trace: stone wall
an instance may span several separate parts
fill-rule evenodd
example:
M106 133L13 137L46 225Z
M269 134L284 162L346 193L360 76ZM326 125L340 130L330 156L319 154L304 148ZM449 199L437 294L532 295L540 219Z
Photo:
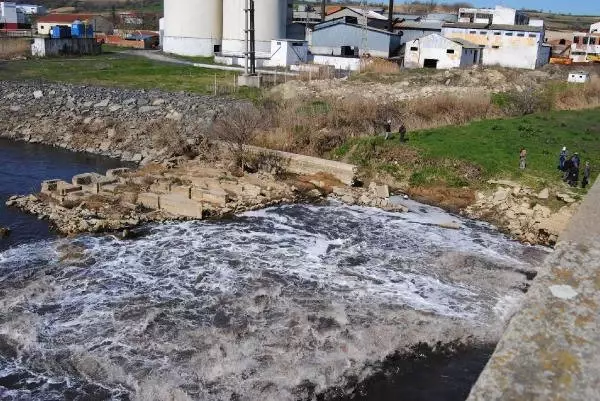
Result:
M25 56L29 54L31 46L29 38L0 38L0 59L10 59L17 56Z
M116 88L33 82L18 82L0 81L0 137L56 146L75 151L85 151L137 162L162 161L177 154L185 144L198 144L218 112L237 100L184 93L168 93L156 90L132 90Z
M514 316L480 378L472 390L468 401L567 400L580 400L584 401L600 399L600 329L600 181L597 181L561 236L554 252L545 263L529 291L522 309Z

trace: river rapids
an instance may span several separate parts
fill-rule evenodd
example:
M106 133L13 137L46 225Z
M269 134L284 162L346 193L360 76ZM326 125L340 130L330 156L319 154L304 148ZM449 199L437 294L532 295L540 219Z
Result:
M505 323L520 301L546 250L513 242L487 225L453 216L431 207L410 203L411 212L400 214L334 203L320 206L308 205L282 206L245 214L226 221L180 222L146 227L142 237L124 241L112 236L82 236L74 238L50 239L18 245L0 253L0 400L273 400L286 401L310 399L330 388L344 385L350 376L361 380L376 372L378 362L397 351L420 342L450 341L469 337L486 342L496 342ZM460 223L461 229L441 228L438 223L450 220Z

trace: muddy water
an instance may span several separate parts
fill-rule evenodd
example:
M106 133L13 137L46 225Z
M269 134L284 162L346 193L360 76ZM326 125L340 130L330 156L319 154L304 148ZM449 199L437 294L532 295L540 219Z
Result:
M327 206L294 205L248 213L229 221L176 223L149 227L143 238L124 242L110 236L39 240L0 252L0 399L72 399L95 393L95 399L260 400L343 399L353 394L364 400L393 399L399 390L417 400L461 400L478 374L504 324L521 300L535 266L547 255L545 250L514 243L488 226L450 216L434 208L413 204L411 213L395 214L373 209L332 204ZM476 348L457 348L452 352L433 349L423 364L417 363L423 352L412 355L415 344L453 341L471 336ZM455 391L443 391L448 382L438 378L449 375L461 383ZM461 230L441 228L436 224L450 220L460 222Z

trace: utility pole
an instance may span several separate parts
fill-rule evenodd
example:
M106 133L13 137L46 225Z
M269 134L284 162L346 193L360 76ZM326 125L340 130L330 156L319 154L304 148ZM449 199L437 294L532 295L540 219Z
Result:
M245 62L244 74L238 77L238 82L239 86L252 86L259 87L260 85L261 77L256 75L256 57L255 34L255 0L246 0L244 12L245 12L245 50L244 54Z
M326 6L327 0L322 0L321 5L321 21L325 21L326 17Z
M363 53L363 57L367 52L368 54L368 14L367 1L365 0L361 0L361 6L363 15L362 34L361 46Z
M394 16L393 18L394 12L394 0L389 0L388 19L388 24L389 32L393 32L394 30L393 22L394 20Z

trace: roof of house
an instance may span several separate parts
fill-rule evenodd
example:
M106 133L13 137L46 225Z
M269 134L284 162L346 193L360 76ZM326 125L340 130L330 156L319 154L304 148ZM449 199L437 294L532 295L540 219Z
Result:
M394 28L399 29L404 29L425 30L434 30L441 31L443 22L439 21L433 22L404 21L394 24Z
M540 32L544 31L544 28L539 26L521 25L512 25L496 24L474 23L444 23L442 27L451 28L480 29L495 30L515 31L528 32Z
M48 14L37 19L37 23L71 23L76 20L83 21L92 19L99 16L92 14Z
M339 7L341 8L337 10L332 12L329 12L328 15L331 15L341 11L345 9L351 10L352 11L360 16L362 16L365 14L362 9L358 8L348 7ZM384 16L371 10L367 10L366 15L368 19L388 20L386 19L388 18Z
M401 36L401 33L396 33L390 32L386 30L374 28L370 26L366 26L358 24L348 23L344 17L340 17L331 20L322 22L314 25L313 32L320 30L326 29L334 26L341 25L354 28L364 29L375 32L385 34L391 36Z

